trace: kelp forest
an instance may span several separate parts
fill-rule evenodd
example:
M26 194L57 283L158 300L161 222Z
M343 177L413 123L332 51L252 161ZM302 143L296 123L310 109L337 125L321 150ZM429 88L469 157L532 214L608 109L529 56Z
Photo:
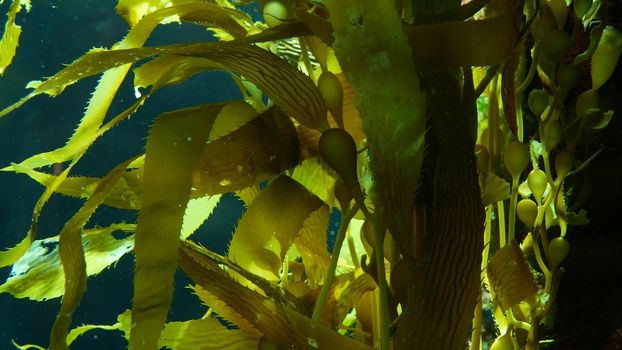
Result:
M622 46L619 0L120 0L102 11L118 15L121 34L112 45L65 56L52 75L22 81L24 97L12 100L0 96L0 126L37 100L57 101L54 97L93 86L73 124L42 117L30 127L54 127L63 144L0 165L2 171L35 182L39 190L17 239L0 247L0 265L6 273L0 292L34 303L56 303L47 343L19 337L1 348L66 350L79 348L80 339L102 330L121 339L129 350L227 349L456 350L618 349L622 347L622 319L619 301L608 306L618 323L606 329L604 339L574 339L569 334L580 331L558 312L572 300L561 296L581 283L564 281L576 264L567 264L570 256L589 250L580 244L591 225L592 168L610 151L601 138L616 125L611 97ZM0 1L6 16L0 44L0 75L7 75L20 61L22 49L38 44L19 39L37 23L26 20L35 7L67 11L81 2ZM131 275L132 294L125 311L106 306L110 323L75 322L88 288L104 272ZM140 140L142 150L118 162L100 162L106 174L91 173L82 164L99 142L115 138L124 123L149 109L149 127ZM216 91L203 91L171 108L162 103L190 80L210 79L213 73L231 82L240 97L226 100L199 99ZM201 226L215 220L225 197L243 203L242 216L231 221L231 232L209 232L227 242L224 253L212 249ZM41 232L40 219L58 196L79 203L56 232ZM181 320L170 318L179 290L189 290L200 316ZM177 39L151 44L151 35L164 26L170 31L199 30L202 40ZM110 208L131 214L104 225L94 218L95 212ZM612 265L595 268L617 276ZM10 305L2 305L5 314L20 313ZM132 98L118 98L133 87Z

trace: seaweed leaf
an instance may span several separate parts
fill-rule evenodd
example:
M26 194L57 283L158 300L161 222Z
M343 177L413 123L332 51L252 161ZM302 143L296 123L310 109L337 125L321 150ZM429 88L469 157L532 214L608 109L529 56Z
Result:
M143 186L143 199L135 237L136 268L134 278L134 290L130 344L131 349L152 349L156 347L172 299L173 289L173 277L177 264L177 250L184 213L189 199L192 180L192 171L196 166L204 148L213 123L224 104L202 105L166 113L156 119L147 141Z
M59 235L59 253L65 277L65 288L60 309L56 317L50 336L50 346L55 349L67 349L66 336L73 313L76 309L86 289L86 281L87 277L86 264L81 235L83 228L97 208L101 205L105 198L111 193L122 174L133 159L129 159L117 166L107 175L102 180L98 185L93 194L64 226Z
M149 95L145 95L127 109L100 128L114 96L129 69L129 65L124 65L113 70L107 71L102 77L92 96L84 116L76 130L65 146L49 152L40 153L22 161L20 165L31 169L60 162L71 161L67 168L57 176L40 197L34 207L30 226L25 238L14 247L6 251L0 252L0 267L7 266L13 263L24 254L36 236L36 230L40 212L47 201L65 179L74 166L81 158L89 147L97 138L138 109ZM20 106L31 98L45 92L52 94L58 94L66 86L89 75L93 75L105 71L94 69L103 63L98 61L92 62L93 66L76 67L71 65L41 84L32 92L14 104L0 111L0 118ZM176 12L177 8L168 8L152 13L141 20L116 47L121 49L138 47L142 46L154 28L165 18ZM2 171L11 170L11 167L4 167ZM155 92L158 87L154 87L151 92ZM164 86L167 81L161 81Z
M318 156L304 161L292 171L291 177L321 199L332 208L335 204L334 187L337 176L335 172L326 165Z
M204 319L198 319L180 322L170 322L165 325L158 347L164 347L176 350L244 350L257 348L257 345L260 339L260 335L240 330L231 330L226 328L217 320L213 318L208 318Z
M486 66L500 63L506 60L514 50L518 39L518 27L516 21L517 16L515 10L491 19L467 21L456 21L417 26L408 26L404 28L410 44L413 48L413 58L418 69L435 69L445 67L476 66Z
M220 195L216 195L212 196L206 196L198 198L189 199L184 215L180 236L182 239L186 239L191 235L199 228L201 224L207 220L217 205L221 197Z
M287 176L280 176L272 182L250 206L240 221L229 246L228 257L246 270L271 281L277 281L282 262L289 247L296 238L306 219L323 204L321 200L309 192L301 185Z
M64 277L57 246L59 237L55 236L48 238L34 241L26 253L13 266L9 277L5 283L0 286L0 292L7 292L18 298L26 298L39 301L60 297L64 291ZM111 233L115 231L133 232L136 226L132 224L116 224L108 227L85 230L83 234L83 246L86 264L86 272L88 276L96 275L119 260L124 255L133 248L133 237L117 239Z
M325 305L322 310L322 319L323 323L336 327L345 317L357 301L358 301L368 292L375 290L377 286L372 276L360 269L336 277Z
M285 170L293 167L298 161L298 140L291 120L279 109L272 107L253 120L227 135L207 144L197 167L193 173L193 186L198 192L208 194L216 194L240 190L277 176Z
M225 303L252 324L268 338L278 343L300 349L316 349L371 350L371 347L347 337L342 336L328 328L300 314L285 306L263 296L256 292L241 285L227 275L204 256L183 245L179 255L179 265L186 274L199 285L220 300Z
M329 219L329 208L325 203L319 208L308 216L303 225L294 242L299 253L302 258L309 286L315 288L323 281L330 263L330 256L327 250L327 230Z
M7 67L11 64L12 60L15 55L21 32L21 27L15 23L17 14L21 11L22 7L25 7L26 11L29 12L31 7L30 0L13 0L7 14L7 21L5 24L4 33L0 39L0 76L2 76Z
M207 290L198 285L190 286L190 287L203 303L211 309L209 310L218 314L218 316L238 327L245 332L252 334L262 334L254 326L235 310L219 299Z
M218 350L222 349L227 350L243 350L255 348L259 340L259 335L246 332L239 330L231 330L226 328L217 320L213 318L204 318L178 322L170 322L165 324L162 334L158 343L158 348L164 347L174 350ZM129 309L118 316L118 320L115 324L109 325L94 325L90 324L79 326L71 330L66 340L70 344L78 337L89 331L96 329L111 331L115 330L122 331L125 335L126 339L129 338L131 319L131 315Z

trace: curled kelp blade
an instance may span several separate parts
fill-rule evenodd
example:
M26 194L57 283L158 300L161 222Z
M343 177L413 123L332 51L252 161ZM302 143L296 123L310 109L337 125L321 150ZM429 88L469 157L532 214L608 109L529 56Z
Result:
M135 245L136 267L134 278L134 293L132 311L132 327L130 341L130 349L152 349L156 347L171 303L173 290L173 277L177 264L177 250L185 209L189 200L192 183L192 171L200 159L212 125L218 114L225 104L202 105L166 113L157 118L151 130L147 142L144 170L142 204L135 236Z
M64 289L64 276L58 252L58 236L34 241L24 256L14 264L8 279L0 287L0 293L7 292L18 298L27 298L32 300L41 301L62 296ZM83 243L86 266L86 272L88 276L96 275L116 262L133 248L133 237L128 237L117 239L111 234L116 231L133 232L136 226L132 224L116 224L108 227L83 230Z
M487 269L487 274L490 285L495 297L496 302L500 307L504 311L522 301L534 296L538 290L534 280L532 272L519 246L514 241L499 250L493 257L488 264Z
M290 176L295 180L321 199L328 205L332 207L336 206L335 196L333 191L335 184L338 175L331 169L318 157L315 157L304 161L294 169Z
M279 108L270 108L259 116L227 135L207 144L197 166L193 172L193 187L199 192L209 194L216 194L237 191L275 177L287 169L294 167L298 161L298 141L295 129L290 119Z
M220 65L223 69L227 69L242 75L257 86L286 112L303 125L317 129L327 128L326 113L326 108L323 100L318 90L310 78L275 55L252 45L231 43L195 43L121 50L93 50L80 58L58 73L39 85L27 97L29 98L42 93L51 93L55 94L69 85L89 76L95 75L113 68L158 55L168 54L206 58ZM0 112L0 117L16 107L11 106Z
M371 349L371 347L339 334L321 325L283 305L241 285L219 268L214 268L214 264L205 257L182 245L179 255L179 266L193 281L234 310L268 338L277 343L286 346L291 346L297 349L342 349L346 350Z
M131 28L135 27L140 21L144 17L164 7L175 8L171 12L165 23L182 20L201 25L218 28L227 32L235 37L241 37L245 36L247 32L246 28L252 23L252 19L244 12L231 8L227 8L220 6L215 2L194 0L176 0L170 1L150 0L138 2L134 0L119 0L116 7L117 13L123 17Z
M374 290L377 286L372 276L366 273L361 268L357 270L337 276L331 288L329 296L322 310L322 314L321 319L323 323L336 327L341 323L348 313L361 298L368 292Z
M68 328L71 322L73 313L77 308L86 289L86 281L87 277L86 264L82 241L82 234L83 228L95 211L112 191L126 168L135 158L131 158L117 166L106 175L98 185L93 194L64 226L59 235L59 253L64 273L64 292L60 309L56 317L50 336L50 346L55 349L67 349L66 340Z
M307 217L294 242L298 252L302 258L304 268L307 278L307 284L313 288L319 286L324 279L327 272L330 261L330 256L327 250L327 236L329 217L329 209L328 205L324 204Z
M253 202L242 217L233 236L229 246L228 257L246 270L271 281L277 281L284 257L289 247L296 238L306 219L316 210L322 206L322 201L297 182L286 176L280 176L269 184Z

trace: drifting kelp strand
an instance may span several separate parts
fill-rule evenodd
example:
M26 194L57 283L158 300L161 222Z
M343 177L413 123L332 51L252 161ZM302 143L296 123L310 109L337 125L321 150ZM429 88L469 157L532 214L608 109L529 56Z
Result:
M143 186L143 202L139 216L135 239L136 264L134 282L134 293L132 311L132 327L129 347L134 350L155 348L157 343L169 309L173 291L173 275L177 265L177 250L185 209L189 199L192 180L191 174L202 153L214 120L225 104L197 106L163 114L158 118L153 126L147 141Z

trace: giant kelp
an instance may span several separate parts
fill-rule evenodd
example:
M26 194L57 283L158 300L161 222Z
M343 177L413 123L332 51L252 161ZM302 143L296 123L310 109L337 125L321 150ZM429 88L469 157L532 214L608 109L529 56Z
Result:
M130 27L127 36L109 49L94 48L46 80L30 83L31 93L0 112L2 118L40 94L55 96L86 77L102 74L81 122L65 146L7 166L1 170L25 174L46 187L33 211L31 227L19 245L0 253L0 266L13 265L13 274L0 290L37 300L62 296L62 303L50 334L50 349L65 349L81 334L95 328L123 331L131 349L341 348L346 349L462 349L471 328L473 349L480 348L483 296L490 289L499 336L493 347L535 349L546 333L537 330L554 303L568 246L567 225L581 223L581 217L571 211L563 180L579 172L593 157L581 147L582 134L606 126L613 113L599 109L597 90L609 79L620 56L622 37L611 25L592 29L592 45L574 58L568 52L573 40L564 29L564 21L575 21L575 32L585 30L598 12L599 3L575 2L575 17L569 17L564 1L437 1L260 1L266 23L258 22L226 0L118 1L117 10ZM222 70L233 76L245 99L185 107L155 117L144 152L117 165L103 178L69 176L74 167L98 138L140 109L148 98L203 71ZM70 330L72 316L86 290L86 280L132 250L135 257L133 309L120 315L115 325L85 325ZM194 242L192 236L225 193L235 193L247 205L224 257ZM54 239L36 240L40 211L54 193L82 198L85 202ZM192 290L211 310L203 319L166 322L173 294L173 274L178 267L193 281ZM151 47L143 45L158 25L174 21L204 26L215 33L219 42L180 43ZM101 205L139 211L137 223L85 229L93 212ZM133 66L136 101L104 123L105 118L122 81ZM4 69L13 57L19 32L13 22L22 5L30 2L14 1L10 9L0 59ZM592 88L580 94L573 112L564 107L579 78L578 64L591 57ZM339 233L331 250L325 249L330 208L341 210ZM68 161L66 170L47 175L40 167ZM296 39L297 53L279 51L279 41ZM523 119L533 115L539 130L527 136ZM211 317L213 311L237 327L229 330ZM131 232L121 241L111 236L117 230ZM47 242L58 242L58 250L40 249ZM536 78L542 89L526 90ZM525 98L530 110L521 110Z

